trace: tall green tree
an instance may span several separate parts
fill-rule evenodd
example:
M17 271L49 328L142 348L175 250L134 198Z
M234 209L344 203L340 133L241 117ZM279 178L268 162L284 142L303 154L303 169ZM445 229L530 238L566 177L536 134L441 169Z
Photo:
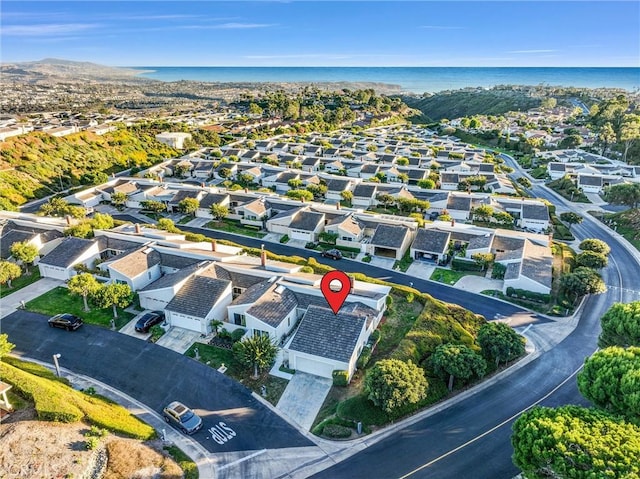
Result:
M436 348L431 358L431 363L435 372L438 374L446 373L448 376L448 390L452 391L455 377L466 380L473 376L482 377L486 370L486 364L485 360L466 345L452 344L443 344Z
M489 322L482 325L478 331L477 340L482 349L483 354L489 359L493 359L498 367L500 362L507 362L516 358L524 354L526 340L508 325L500 322Z
M10 252L12 257L23 264L25 268L25 271L28 275L29 271L29 266L35 261L38 256L38 250L36 246L25 241L23 242L17 242L13 244L10 248Z
M162 212L166 210L166 206L163 202L154 200L143 200L145 201L141 201L141 205L144 210L146 210L158 213Z
M404 406L417 403L426 397L428 383L423 370L410 361L406 362L395 359L385 359L377 362L367 373L365 379L365 391L372 402L385 411L392 414Z
M597 406L613 413L623 415L636 424L640 424L640 347L609 347L594 353L591 357L586 359L582 370L577 377L578 387L582 395Z
M579 245L580 250L585 251L591 251L605 255L608 255L610 252L610 248L607 243L601 240L593 238L589 238L582 241Z
M183 214L192 215L196 212L199 207L199 201L195 198L185 198L178 203L178 207L179 211L183 213Z
M623 183L605 188L604 197L607 202L614 204L624 205L633 208L637 208L640 203L640 184L636 183Z
M101 308L112 307L114 319L118 319L117 307L124 308L131 304L133 297L133 293L128 284L114 283L109 283L99 288L94 294L94 298L96 302Z
M83 273L72 277L68 282L67 286L70 294L81 296L83 299L84 307L84 311L90 311L87 299L89 296L94 294L99 290L101 286L91 273Z
M21 268L16 264L12 262L8 261L0 261L0 285L7 285L8 289L12 288L11 282L21 276Z
M577 266L582 266L591 268L596 269L600 269L606 267L608 263L607 257L603 254L592 251L585 251L575 256L575 262Z
M218 204L212 204L210 207L210 212L214 218L215 219L219 221L220 221L228 216L230 212L229 208L226 206Z
M99 213L95 213L93 217L90 222L91 227L94 229L106 230L110 229L114 227L114 222L113 217L108 214Z
M511 440L514 450L513 460L515 465L522 470L528 479L570 478L575 479L610 478L625 478L640 477L640 427L618 420L603 411L572 406L566 406L555 409L542 407L536 407L524 413L515 421Z
M303 201L312 201L314 198L313 194L309 191L300 189L295 189L297 190L290 190L286 192L286 196L289 198L295 199Z
M568 294L573 296L574 300L586 294L599 294L605 292L607 289L602 277L594 270L583 266L584 267L578 267L572 272L561 276L560 281L561 288Z
M269 335L265 334L261 335L257 335L235 343L233 347L234 354L240 362L254 369L254 378L258 377L259 371L267 368L271 366L275 360L278 350L278 348Z
M623 161L627 162L627 157L629 150L634 143L640 140L640 115L636 114L628 114L624 116L620 131L620 140L623 145Z
M579 224L583 222L583 217L580 215L574 212L564 212L560 214L560 219L565 222L569 224L569 230L573 224Z
M602 316L601 321L602 330L598 342L599 347L618 346L624 347L635 346L640 347L640 301L626 303L616 303L612 305L606 313Z
M127 195L125 193L121 192L114 192L111 196L111 202L114 206L119 207L120 207L126 204L127 199Z

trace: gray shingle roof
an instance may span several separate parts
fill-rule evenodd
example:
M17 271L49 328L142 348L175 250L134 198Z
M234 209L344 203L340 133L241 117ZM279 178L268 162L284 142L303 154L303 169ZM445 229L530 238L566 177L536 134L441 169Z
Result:
M179 190L173 197L170 202L170 204L177 204L181 201L188 198L197 198L200 193L200 191L192 190Z
M191 258L167 253L160 253L160 265L164 267L179 269L189 266L202 261L202 259Z
M46 255L40 262L48 265L66 268L74 264L74 260L93 245L95 244L95 240L90 240L73 237L69 237L64 239L61 243Z
M547 205L526 204L526 203L522 205L522 213L521 217L526 219L549 220L549 214Z
M213 204L220 204L224 202L228 198L228 194L216 194L210 193L205 195L202 199L199 204L199 208L205 209L209 209Z
M333 179L334 180L330 180L327 184L327 190L329 191L336 192L340 192L345 191L348 187L351 181L347 180Z
M296 214L294 218L289 225L289 228L304 231L315 231L318 226L324 222L325 215L321 213L317 213L309 211L301 211Z
M15 230L11 230L3 234L0 238L0 257L5 259L11 257L10 247L15 243L31 240L37 233Z
M376 173L380 170L380 166L373 164L366 164L362 167L361 172L364 173L374 174Z
M450 236L449 232L432 229L422 229L422 228L417 231L416 237L411 247L417 250L431 253L444 254L449 243Z
M354 188L353 193L354 197L365 198L373 198L377 190L377 186L375 185L359 184Z
M264 281L264 277L227 270L221 265L216 263L214 267L215 268L216 276L221 279L226 279L232 282L234 287L237 287L245 289Z
M404 226L396 226L380 224L376 229L371 241L372 245L388 248L400 248L405 238L409 233L409 229Z
M448 199L447 206L447 210L466 211L470 211L471 207L472 200L471 196L456 196L450 195Z
M149 291L172 287L193 274L202 266L207 262L203 262L189 266L171 274L165 274L139 291Z
M326 358L346 362L350 361L367 318L363 315L350 314L341 311L335 316L330 309L311 305L302 319L299 327L288 349Z
M276 327L297 307L297 302L296 297L292 291L274 281L260 296L247 311L248 314L263 322L271 326Z
M602 186L603 182L603 178L600 176L593 176L579 175L579 184L583 185L592 186Z
M225 290L231 283L230 281L201 275L191 277L183 286L169 303L166 307L167 310L183 314L200 318L204 318L221 297Z

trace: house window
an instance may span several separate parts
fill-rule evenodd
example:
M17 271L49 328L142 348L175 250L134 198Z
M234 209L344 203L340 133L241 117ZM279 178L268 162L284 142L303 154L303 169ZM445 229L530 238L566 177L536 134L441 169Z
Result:
M148 271L148 279L152 279L152 272L150 271Z
M349 242L353 241L353 238L344 236L342 238L343 241L349 241Z
M246 326L246 321L245 316L244 314L234 313L234 324L242 326Z
M232 293L233 299L242 294L244 290L244 288L237 287L233 287Z
M244 212L243 210L239 210L238 209L237 214L240 216L244 217Z
M254 337L269 336L269 333L265 331L254 329L253 332Z

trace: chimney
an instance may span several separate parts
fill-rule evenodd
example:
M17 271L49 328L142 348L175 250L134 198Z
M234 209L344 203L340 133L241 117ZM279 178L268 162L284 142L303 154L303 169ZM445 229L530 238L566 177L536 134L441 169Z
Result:
M71 226L72 224L71 220L71 216L70 215L66 215L65 218L67 226Z
M261 252L260 256L261 260L261 266L266 269L266 252L264 249L264 244L262 244L261 247Z
M135 232L136 234L140 234L142 233L140 225L137 223L135 223Z
M201 188L205 188L205 184L203 181L201 184Z
M336 209L339 210L341 209L341 206L339 200L336 204Z
M452 218L451 222L451 226L454 227L455 225L455 219Z
M248 188L245 188L245 193L248 193Z
M354 280L353 276L349 276L350 285L350 289L349 294L353 294L354 290Z
M215 239L212 239L211 242L211 251L214 252L216 251L216 248L217 244Z
M305 201L304 197L301 197L301 202L304 203Z

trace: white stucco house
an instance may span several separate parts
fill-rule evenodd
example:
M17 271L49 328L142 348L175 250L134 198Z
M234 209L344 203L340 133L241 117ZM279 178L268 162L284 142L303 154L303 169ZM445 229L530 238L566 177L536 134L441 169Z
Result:
M63 240L53 249L38 262L38 267L42 277L64 280L68 280L77 273L73 266L81 264L89 268L94 267L94 261L100 258L100 249L97 241L72 237L68 237Z

